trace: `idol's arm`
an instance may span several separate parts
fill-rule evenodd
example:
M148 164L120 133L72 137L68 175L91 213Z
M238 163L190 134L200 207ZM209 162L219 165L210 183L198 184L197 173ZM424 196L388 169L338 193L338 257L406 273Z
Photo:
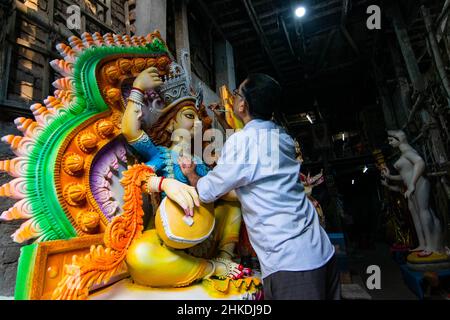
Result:
M409 184L407 187L408 189L406 193L405 194L406 197L408 197L415 192L416 184L419 179L423 174L425 170L425 163L423 159L414 151L409 151L404 154L405 157L414 164L413 170L413 174Z
M394 181L403 181L403 178L399 175L392 175L390 174L390 170L386 167L384 167L381 173L384 178Z
M403 181L403 178L399 175L390 175L386 177L389 178L387 179L394 181Z
M132 101L128 100L126 108L122 120L122 132L127 141L131 143L136 141L142 136L143 132L141 129L140 118L142 115L141 106L136 103Z
M154 66L143 71L138 75L133 83L133 88L128 99L126 109L122 121L122 132L129 143L138 140L143 134L139 120L142 115L142 110L144 94L145 91L156 88L162 84L162 81L159 77L158 70Z
M175 179L160 177L156 176L152 176L146 181L145 181L141 187L142 191L146 193L160 192L164 192L167 196L169 198L179 204L184 210L187 215L193 216L193 212L194 206L199 206L199 198L197 193L194 187L185 184Z
M402 191L400 187L398 186L389 185L385 180L382 180L381 182L383 186L387 187L389 190L397 192L401 192Z

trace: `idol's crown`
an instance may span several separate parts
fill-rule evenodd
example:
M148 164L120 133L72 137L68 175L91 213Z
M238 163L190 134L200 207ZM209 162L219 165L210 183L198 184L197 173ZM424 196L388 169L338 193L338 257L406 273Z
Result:
M163 84L158 88L158 92L166 106L171 105L181 99L190 97L196 100L196 106L199 107L202 101L202 92L201 88L195 93L191 85L192 80L187 67L188 65L189 53L183 50L181 54L181 65L180 65L174 61L170 64L169 74L163 77Z

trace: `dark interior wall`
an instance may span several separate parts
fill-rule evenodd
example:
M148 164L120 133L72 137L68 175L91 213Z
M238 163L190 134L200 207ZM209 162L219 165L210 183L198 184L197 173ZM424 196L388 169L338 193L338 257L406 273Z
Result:
M98 5L96 1L69 1L39 0L31 0L22 5L39 18L32 17L17 11L11 11L8 18L11 20L13 27L7 38L5 51L11 50L7 66L8 79L3 79L7 86L4 104L17 106L26 109L33 102L43 101L51 92L54 73L48 62L59 57L55 49L57 43L66 41L66 34L62 35L48 27L48 24L59 25L63 29L70 31L66 27L66 18L70 16L67 12L68 5L78 5L81 9L81 30L73 29L74 34L80 34L85 31L105 33L113 30L118 33L125 33L125 0L110 0L111 19L108 18L107 10ZM84 12L93 18L85 18Z
M214 31L212 26L207 19L198 9L195 5L192 4L188 6L188 18L189 38L189 42L191 57L191 68L193 73L194 73L211 88L216 88L215 79L214 54Z

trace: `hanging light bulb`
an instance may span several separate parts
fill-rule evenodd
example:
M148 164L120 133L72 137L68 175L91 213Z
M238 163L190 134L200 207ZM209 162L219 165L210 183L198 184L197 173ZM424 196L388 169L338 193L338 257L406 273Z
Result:
M295 11L295 15L299 18L303 17L306 13L306 11L305 7L301 6L297 7Z

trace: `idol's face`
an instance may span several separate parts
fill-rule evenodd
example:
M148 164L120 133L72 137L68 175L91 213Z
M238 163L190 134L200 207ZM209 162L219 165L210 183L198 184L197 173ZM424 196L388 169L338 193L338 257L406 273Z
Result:
M194 106L189 106L182 108L177 114L175 119L174 128L175 130L180 129L188 130L192 135L194 128L194 126L201 122L200 121L200 120L197 112Z
M397 139L391 136L388 137L388 142L392 147L396 148L400 145L400 141Z

